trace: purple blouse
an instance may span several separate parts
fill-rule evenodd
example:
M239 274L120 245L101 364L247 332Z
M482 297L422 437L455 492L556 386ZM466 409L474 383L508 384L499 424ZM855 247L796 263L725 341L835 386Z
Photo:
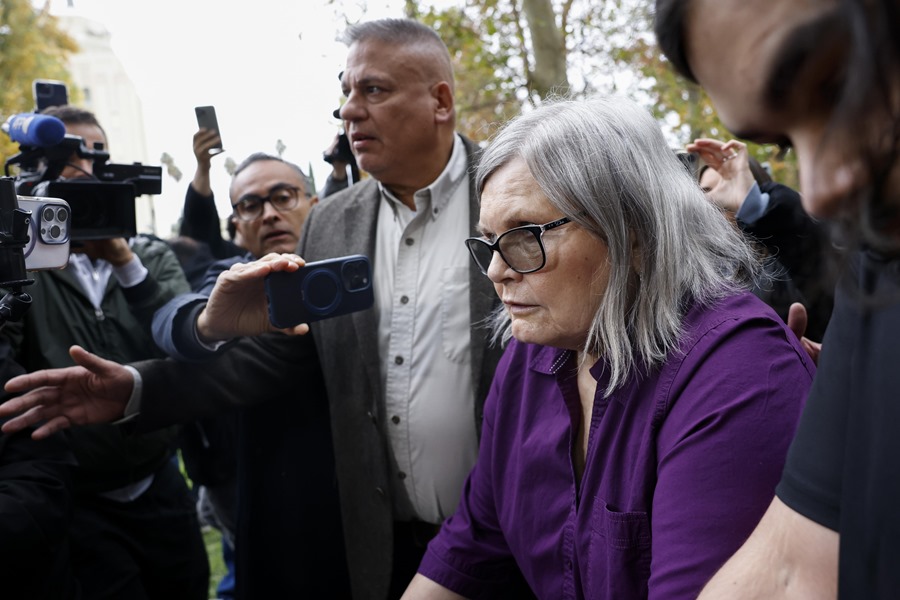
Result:
M792 334L770 308L749 293L728 297L712 307L693 307L684 318L680 350L652 373L634 374L608 398L602 396L607 380L601 360L590 370L599 383L591 419L585 469L579 484L571 461L581 415L576 378L576 360L574 352L512 341L498 367L486 404L479 458L463 489L460 506L429 546L418 572L454 591L470 598L495 598L516 565L540 599L570 599L695 598L704 584L747 538L772 499L815 367Z

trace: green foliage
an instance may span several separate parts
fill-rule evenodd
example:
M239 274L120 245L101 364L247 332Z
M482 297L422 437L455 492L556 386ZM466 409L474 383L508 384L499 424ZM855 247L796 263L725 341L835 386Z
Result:
M668 125L667 129L678 148L700 137L727 140L734 137L720 120L708 96L700 87L677 74L667 59L660 53L652 33L652 21L645 6L633 12L631 43L615 50L614 57L620 68L632 70L639 78L641 91L650 100L649 106L654 115L663 123ZM777 146L748 143L748 152L761 163L768 164L776 181L797 189L799 185L796 162L793 154Z
M681 147L699 136L726 140L733 137L719 119L708 97L703 90L676 74L656 46L648 4L629 0L549 0L552 5L565 40L568 70L568 87L570 95L581 96L597 93L625 93L647 106L660 121L675 147ZM522 12L522 0L460 0L461 6L438 10L407 0L408 13L436 29L450 48L457 74L457 101L460 117L460 129L476 139L487 139L497 125L543 100L533 84L534 57L530 47L532 36ZM799 183L793 154L771 145L748 144L749 151L758 160L769 165L776 180L795 188Z
M526 85L521 69L522 61L519 52L500 41L519 34L508 16L488 10L487 15L462 8L451 8L441 11L429 8L417 17L436 30L447 43L453 61L456 83L458 129L476 141L487 139L498 124L506 121L520 112L522 102L518 92Z
M71 38L59 29L56 18L49 14L46 6L42 9L36 9L30 0L0 0L0 117L5 120L8 115L33 111L32 84L33 79L57 79L68 83L71 90L71 78L67 69L68 57L77 50L77 45ZM18 145L11 142L5 135L0 137L0 157L4 162L10 156L18 152Z
M565 43L560 51L566 54L568 78L559 85L567 85L568 93L576 97L599 93L623 93L648 107L659 120L675 148L681 147L699 136L727 140L733 136L721 122L704 91L675 74L667 60L659 52L652 29L651 4L634 0L545 0L551 4ZM488 139L498 125L544 100L534 85L535 58L531 48L532 38L523 10L524 0L458 0L451 6L436 0L404 0L405 15L420 20L437 30L451 51L456 75L456 95L459 129L475 140ZM798 180L793 154L771 145L748 144L750 153L762 163L768 163L776 180L796 188ZM329 0L329 4L341 7L343 0Z

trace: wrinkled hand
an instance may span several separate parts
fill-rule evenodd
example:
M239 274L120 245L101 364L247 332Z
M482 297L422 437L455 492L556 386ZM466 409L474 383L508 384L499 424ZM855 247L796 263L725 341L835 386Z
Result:
M98 259L102 259L117 267L122 266L131 261L134 256L126 238L108 238L110 239L88 240L83 241L78 251L85 254L94 260Z
M806 309L804 305L800 303L793 303L789 309L788 320L787 325L795 334L800 341L803 347L816 365L823 345L819 342L815 342L804 336L808 321L808 317Z
M709 190L707 194L711 201L723 209L733 214L737 213L755 181L749 165L749 155L745 144L736 140L725 142L704 138L699 138L686 146L686 151L697 153L705 163L719 174L720 180L713 189Z
M17 415L2 426L2 431L8 434L33 426L41 424L31 436L35 439L43 439L58 431L76 425L107 423L122 417L134 386L134 380L130 371L117 363L103 359L77 346L72 346L68 351L78 366L56 369L43 370L13 378L5 384L6 392L14 393L27 392L0 405L0 418Z
M270 324L264 284L266 275L278 271L294 272L305 264L302 258L294 254L281 254L271 253L256 261L236 264L219 275L206 306L198 317L197 328L200 339L208 343L273 331L279 331L292 334L304 334L308 332L308 325L304 324L288 329L279 329Z

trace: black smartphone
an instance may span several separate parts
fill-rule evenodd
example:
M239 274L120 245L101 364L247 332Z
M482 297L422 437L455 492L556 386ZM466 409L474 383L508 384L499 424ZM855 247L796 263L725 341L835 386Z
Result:
M219 145L210 149L210 154L217 154L224 151L221 140L221 133L219 129L215 108L214 106L199 106L195 108L198 127L210 130L215 130L219 135L220 140Z
M31 212L29 222L29 239L23 250L25 259L25 267L27 271L65 268L68 263L70 248L71 211L67 202L59 198L43 197L17 196L18 208Z
M366 309L374 304L370 261L365 255L350 255L331 259L309 263L294 272L273 272L266 277L265 287L268 304L270 323L279 328L289 328L298 325Z
M49 107L54 106L63 106L68 104L68 93L66 84L62 81L42 79L34 79L32 85L33 97L35 104L35 112L40 112Z

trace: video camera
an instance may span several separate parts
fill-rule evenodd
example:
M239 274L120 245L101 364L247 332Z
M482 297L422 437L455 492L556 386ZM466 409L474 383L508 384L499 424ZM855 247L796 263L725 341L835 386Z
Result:
M140 163L126 164L109 163L109 154L99 142L89 149L81 137L65 134L60 138L54 135L41 135L40 126L49 119L59 122L55 117L44 115L14 115L4 128L13 140L20 144L20 151L5 162L5 175L10 176L10 166L19 165L19 173L16 179L16 194L28 196L47 196L65 199L71 207L70 237L74 241L136 236L136 222L135 199L141 195L162 193L162 167L144 165ZM86 174L85 178L58 180L71 157L76 155L92 161L92 174ZM31 119L28 124L35 129L30 134L25 126L17 127L18 119Z

